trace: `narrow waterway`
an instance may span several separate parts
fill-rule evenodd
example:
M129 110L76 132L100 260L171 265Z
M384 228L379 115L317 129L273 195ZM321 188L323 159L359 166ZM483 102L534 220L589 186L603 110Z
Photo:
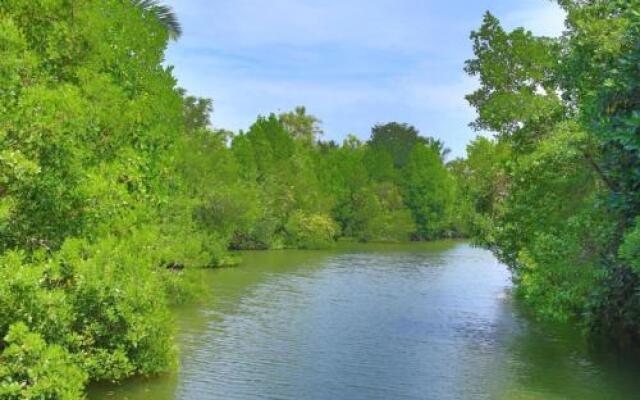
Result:
M200 303L176 309L181 365L176 373L152 379L137 379L120 386L99 386L91 388L90 399L321 399L325 400L426 399L546 399L607 400L640 398L640 367L622 357L589 351L574 328L536 324L515 306L510 295L511 284L508 271L488 252L457 241L425 244L379 245L354 245L329 251L281 251L245 253L243 264L235 268L192 272L208 293Z

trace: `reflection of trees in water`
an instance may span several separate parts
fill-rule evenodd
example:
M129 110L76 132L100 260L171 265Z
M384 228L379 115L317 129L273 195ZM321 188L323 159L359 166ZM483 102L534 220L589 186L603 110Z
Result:
M249 297L258 286L278 274L292 274L301 269L310 272L316 269L320 262L332 254L331 252L286 250L288 251L248 252L243 255L244 262L241 267L194 270L185 271L185 278L198 288L199 298L195 301L173 307L173 313L178 326L177 339L180 349L181 360L189 360L208 339L208 334L222 320L223 316L232 314L240 306L242 297ZM166 400L180 398L179 388L180 372L149 378L134 378L119 385L105 384L94 384L89 389L89 400L95 400L125 398L132 399Z
M179 380L178 372L168 373L160 376L147 378L141 377L136 377L116 385L108 383L93 384L88 387L88 400L95 400L131 399L148 400L156 400L174 399L179 398L177 391Z
M507 342L507 368L510 379L502 399L539 399L552 400L556 399L577 400L624 400L635 398L640 392L640 362L608 349L593 350L589 347L576 326L559 326L522 319L520 330Z
M328 251L278 251L245 253L241 267L186 272L206 289L207 295L197 304L188 304L177 307L174 314L180 329L178 336L184 367L180 373L149 380L136 379L118 387L104 387L92 392L92 398L168 399L183 398L221 388L215 379L242 379L257 373L268 387L284 380L314 380L320 375L332 382L353 373L352 364L340 364L340 373L328 369L321 373L295 375L287 365L315 366L336 361L330 355L339 349L351 351L356 361L367 360L363 371L378 371L386 365L394 367L380 376L393 377L382 383L392 388L401 381L408 385L406 392L422 399L422 387L429 387L431 398L472 398L473 393L485 399L512 400L601 400L633 399L640 390L638 364L629 363L607 351L596 353L589 350L576 328L536 323L503 291L508 279L498 273L495 278L469 274L470 269L494 261L487 254L452 243L368 246ZM381 352L382 343L368 346L360 339L350 347L349 334L343 335L345 327L357 327L360 314L331 313L337 309L324 301L336 293L349 293L357 288L358 300L372 307L351 307L364 312L361 328L371 324L379 329L372 339L387 338L427 343L419 354L393 353L395 342ZM388 294L408 293L397 314L384 311ZM379 313L395 315L390 324L380 323ZM321 341L314 354L310 356L308 344L314 339ZM356 277L366 278L375 290L369 293ZM425 307L424 302L440 300L445 307ZM257 393L264 388L251 382L244 385ZM269 365L253 365L259 360L269 360ZM299 320L290 317L296 313L306 316ZM317 301L310 304L305 301L314 296ZM280 323L289 325L280 333ZM427 248L435 250L429 254L421 251Z

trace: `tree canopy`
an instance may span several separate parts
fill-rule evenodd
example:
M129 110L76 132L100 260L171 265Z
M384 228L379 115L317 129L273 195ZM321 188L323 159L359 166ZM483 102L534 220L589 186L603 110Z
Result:
M640 337L640 281L636 265L638 221L640 210L639 84L637 69L640 53L640 3L636 1L559 1L567 12L566 31L561 38L538 37L522 28L507 33L494 15L487 13L481 27L472 34L475 57L466 63L466 72L480 78L481 87L467 98L480 115L472 126L495 132L495 140L479 138L468 147L468 157L457 166L458 179L466 190L468 203L475 211L475 230L479 242L489 246L513 269L519 294L543 318L580 321L589 332L614 339L618 343L636 342Z

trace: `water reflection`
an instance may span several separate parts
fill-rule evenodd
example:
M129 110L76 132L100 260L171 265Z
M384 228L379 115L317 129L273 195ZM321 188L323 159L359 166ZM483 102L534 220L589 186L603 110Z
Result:
M522 317L508 295L510 284L508 272L487 252L454 242L432 244L356 246L321 252L288 251L245 254L245 263L238 268L198 272L210 293L200 305L179 308L175 313L180 327L181 368L178 373L149 380L135 380L118 387L95 387L90 398L147 399L545 399L631 399L639 392L637 365L594 358L571 329L535 324Z

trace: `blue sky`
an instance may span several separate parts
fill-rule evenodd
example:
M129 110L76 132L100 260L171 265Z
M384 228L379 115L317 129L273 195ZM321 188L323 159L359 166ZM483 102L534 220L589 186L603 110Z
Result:
M405 122L416 126L422 134L443 139L456 157L464 155L466 145L476 134L467 125L476 115L463 98L473 90L477 83L463 72L464 61L472 56L469 32L480 25L483 14L487 9L498 16L507 28L524 26L539 35L559 35L563 28L563 14L556 4L546 0L206 0L167 0L177 13L184 30L183 38L171 44L167 54L167 62L172 65L179 84L193 94L212 98L214 102L213 126L232 130L247 129L259 114L287 111L301 104L323 121L324 138L340 141L349 133L368 139L372 125L392 121Z

